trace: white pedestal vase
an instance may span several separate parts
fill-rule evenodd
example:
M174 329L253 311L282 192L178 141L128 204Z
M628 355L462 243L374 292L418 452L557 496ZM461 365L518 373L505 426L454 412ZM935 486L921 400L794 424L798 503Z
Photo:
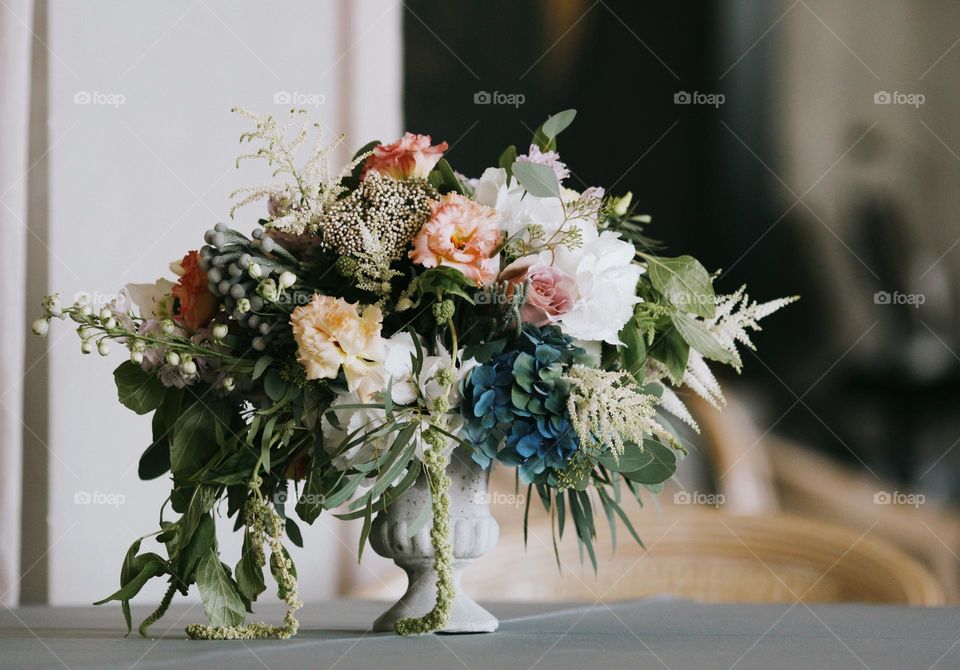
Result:
M462 572L473 560L482 556L494 547L498 539L499 526L490 513L488 492L489 470L482 470L464 449L460 448L453 451L447 472L451 480L450 503L450 523L455 562L453 567L456 594L449 623L440 633L479 633L496 631L499 620L463 592L460 580ZM416 483L385 511L377 515L372 524L369 540L372 548L382 556L390 558L408 574L408 587L402 598L377 619L373 626L375 632L392 631L400 618L425 615L436 603L436 574L433 564L434 551L430 539L432 512L425 523L411 536L408 530L432 503L425 475L421 474Z

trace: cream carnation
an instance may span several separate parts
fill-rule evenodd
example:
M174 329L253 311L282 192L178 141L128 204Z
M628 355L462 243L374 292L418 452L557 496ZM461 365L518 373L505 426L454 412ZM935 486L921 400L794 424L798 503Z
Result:
M310 303L297 308L291 316L294 337L298 346L297 358L305 368L308 379L335 379L342 367L349 391L355 391L364 399L383 387L382 363L386 355L385 341L381 336L382 313L379 307L371 305L358 312L357 306L342 299L328 296L314 295Z

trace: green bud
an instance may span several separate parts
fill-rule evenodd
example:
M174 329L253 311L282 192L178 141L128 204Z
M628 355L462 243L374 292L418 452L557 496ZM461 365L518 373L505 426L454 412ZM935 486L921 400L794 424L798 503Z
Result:
M172 335L175 331L176 326L172 319L166 318L161 323L161 330L164 334L168 335Z
M179 355L174 351L168 351L165 357L167 363L172 366L179 366L181 360Z
M351 277L355 275L358 269L358 263L356 259L350 256L341 256L336 262L335 266L338 273L342 276L347 277Z
M109 348L107 345L106 340L102 339L97 343L97 350L100 355L106 357L109 353Z
M90 354L93 350L93 346L90 340L84 340L81 344L81 352L84 354Z
M632 192L627 192L625 195L615 200L612 207L612 211L618 216L622 216L626 215L632 201Z
M225 338L228 334L229 330L227 324L215 324L212 329L212 335L215 340L221 340Z
M45 318L35 320L32 326L32 332L38 336L42 337L46 336L49 330L49 321Z
M288 271L283 271L279 277L278 286L279 290L283 291L287 288L291 287L295 284L297 280L297 276L293 273Z
M134 363L140 365L143 361L144 357L142 352L136 350L131 352L130 356L130 360Z
M451 299L446 299L440 302L435 302L432 306L432 312L435 319L438 324L443 324L453 317L455 310L455 305Z
M251 308L249 299L243 298L237 301L235 311L238 314L244 314L250 311Z

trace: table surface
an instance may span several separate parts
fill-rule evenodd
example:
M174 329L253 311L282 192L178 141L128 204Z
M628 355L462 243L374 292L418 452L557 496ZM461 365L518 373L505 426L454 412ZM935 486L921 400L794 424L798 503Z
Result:
M729 669L919 669L960 667L960 608L920 608L856 605L709 605L669 599L654 599L635 602L591 605L503 604L488 607L502 620L499 632L485 635L433 635L406 639L368 632L368 626L385 606L380 602L342 601L308 604L301 612L301 632L291 641L204 642L185 639L183 625L202 620L201 606L176 605L152 631L158 639L123 638L123 621L118 607L78 608L27 607L0 611L0 668L67 668L71 670L126 668L212 668L247 669L316 668L406 670L452 669L582 669L659 668L668 670ZM281 611L261 607L261 617L279 616ZM150 610L134 607L134 621L139 621Z

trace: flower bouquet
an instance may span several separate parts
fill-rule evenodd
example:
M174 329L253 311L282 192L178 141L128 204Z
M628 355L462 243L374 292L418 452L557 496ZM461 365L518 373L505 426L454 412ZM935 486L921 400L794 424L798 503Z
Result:
M336 174L328 170L328 158L344 137L325 145L322 132L293 109L288 121L237 110L254 125L240 140L253 149L239 158L262 160L272 168L273 184L238 190L234 209L265 200L266 214L248 236L222 222L205 233L205 245L170 266L177 279L127 287L102 308L82 298L70 306L49 295L33 330L43 336L53 318L76 321L82 352L107 355L110 340L131 352L114 373L120 402L138 414L152 413L152 441L140 457L139 474L144 480L167 476L172 486L157 530L133 543L122 563L119 590L101 602L120 601L129 632L131 600L154 577L169 583L160 605L138 628L142 634L164 614L174 596L197 585L208 622L186 628L191 638L287 638L298 632L296 571L283 539L301 546L300 520L311 525L325 509L345 519L362 519L361 552L374 522L416 484L429 494L418 524L429 529L435 595L430 607L394 622L400 635L446 629L456 595L450 522L451 456L485 470L497 463L516 469L517 482L539 498L562 536L565 520L596 569L594 516L601 508L610 524L621 523L635 536L620 490L636 498L660 491L683 449L670 417L695 425L675 389L683 385L718 407L723 399L707 360L740 368L739 344L752 347L748 332L791 299L751 303L743 291L716 296L710 274L692 256L662 257L643 233L650 218L635 213L630 193L616 198L595 187L578 192L566 186L570 173L556 152L558 135L575 119L574 109L558 113L541 125L524 155L511 145L478 179L466 179L442 157L448 146L409 132L393 144L369 143ZM267 588L263 569L268 566L288 611L281 625L243 624L252 604ZM233 568L221 562L214 520L216 514L233 518L242 536L242 556ZM149 537L166 553L140 551Z

